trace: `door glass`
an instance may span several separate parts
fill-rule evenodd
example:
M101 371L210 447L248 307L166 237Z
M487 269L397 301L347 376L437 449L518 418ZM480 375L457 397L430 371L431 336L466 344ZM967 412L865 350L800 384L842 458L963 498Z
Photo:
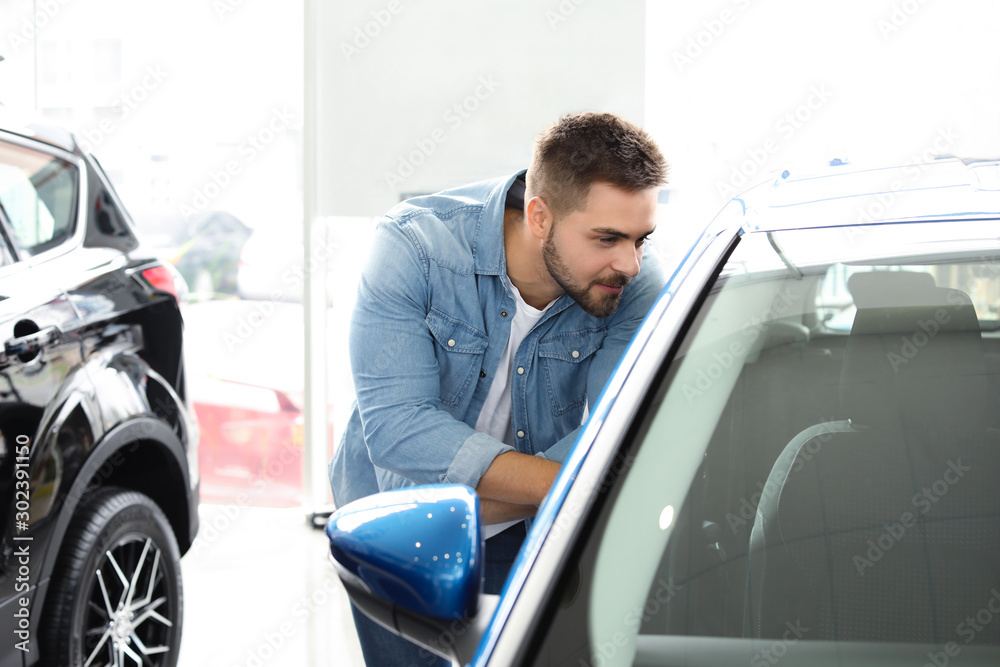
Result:
M961 655L964 664L998 664L1000 643L1000 495L995 491L1000 472L1000 329L1000 242L984 223L954 224L947 240L933 238L937 225L908 225L851 236L841 229L749 234L740 242L695 317L678 353L642 406L638 428L609 469L615 472L578 560L561 578L557 610L537 649L537 664L607 665L658 664L874 664L883 659L943 665Z
M13 243L25 255L34 255L59 245L72 235L76 213L77 168L73 164L50 155L21 146L0 142L0 203L9 222Z

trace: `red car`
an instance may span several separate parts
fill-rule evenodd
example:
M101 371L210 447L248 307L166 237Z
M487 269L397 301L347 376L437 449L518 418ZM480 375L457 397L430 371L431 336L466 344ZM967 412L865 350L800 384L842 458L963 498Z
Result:
M188 305L185 314L186 329L192 343L188 347L191 398L201 429L202 501L257 506L288 507L303 504L304 393L303 316L301 303L234 300L219 300ZM327 411L328 443L333 443L332 409Z

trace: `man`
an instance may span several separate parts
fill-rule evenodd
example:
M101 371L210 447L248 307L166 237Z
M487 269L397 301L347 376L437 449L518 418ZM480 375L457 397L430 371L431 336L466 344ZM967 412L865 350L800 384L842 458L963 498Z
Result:
M658 189L666 180L667 164L658 148L645 131L611 113L585 113L563 117L538 138L528 172L405 201L392 209L379 224L370 261L362 276L351 328L350 354L357 401L330 470L334 499L339 506L381 490L426 483L463 483L477 490L489 529L486 545L486 592L498 593L525 535L524 519L533 515L548 491L579 428L625 348L662 287L662 274L648 257L642 272L643 248L654 228ZM355 618L367 665L428 665L437 660L379 627L355 610Z

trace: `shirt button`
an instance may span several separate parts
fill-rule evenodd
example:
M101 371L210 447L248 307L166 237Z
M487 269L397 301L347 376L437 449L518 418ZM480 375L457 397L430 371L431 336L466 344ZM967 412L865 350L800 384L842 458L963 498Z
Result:
M481 371L480 374L480 378L485 378L486 376L486 375L485 371Z
M518 367L517 369L517 373L520 375L522 375L525 373L525 369L522 367Z
M571 356L575 359L580 357L580 352L577 350L573 350L571 354Z
M502 310L501 309L500 314L502 318L506 318L508 316L508 312L506 310Z
M456 341L453 339L449 339L447 343L449 347L453 347L456 345Z
M525 436L525 432L522 430L518 430L516 434L518 438L522 438Z

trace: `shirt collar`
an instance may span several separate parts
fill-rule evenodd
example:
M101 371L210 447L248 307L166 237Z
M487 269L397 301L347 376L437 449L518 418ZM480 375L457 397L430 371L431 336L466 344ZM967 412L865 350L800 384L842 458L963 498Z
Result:
M507 191L518 177L525 174L527 170L522 170L509 176L492 188L484 204L477 227L473 250L475 261L475 273L482 275L493 275L500 276L505 284L513 288L507 275L503 224ZM569 295L563 294L546 308L541 321L544 321L576 303Z
M501 181L491 190L484 203L477 226L473 249L476 273L488 275L506 275L506 262L504 246L504 217L506 194L518 176L525 174L527 170L520 170Z

